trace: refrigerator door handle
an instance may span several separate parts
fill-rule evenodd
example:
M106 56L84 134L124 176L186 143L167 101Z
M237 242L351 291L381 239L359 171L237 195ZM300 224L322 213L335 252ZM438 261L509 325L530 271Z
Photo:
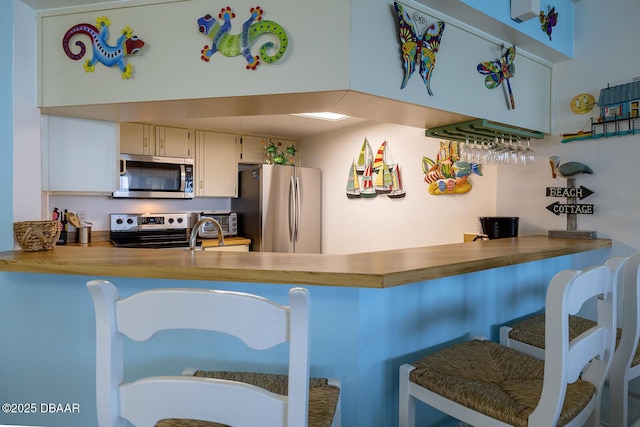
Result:
M295 182L295 199L296 203L295 210L295 224L294 241L298 242L298 235L300 219L301 206L300 187L299 179L296 175Z
M292 175L290 179L289 196L289 210L288 214L289 224L289 237L291 242L295 242L295 226L296 228L295 219L295 183L294 178Z

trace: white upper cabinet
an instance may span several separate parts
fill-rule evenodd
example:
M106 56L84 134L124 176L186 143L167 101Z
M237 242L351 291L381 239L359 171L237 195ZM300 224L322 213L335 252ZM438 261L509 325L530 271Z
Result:
M194 145L191 137L193 133L193 130L180 128L157 126L156 129L156 156L192 158L194 157Z
M117 161L118 157L117 127L115 123L55 116L43 116L43 135L42 164L43 168L42 185L43 191L60 192L83 192L110 193L116 190L118 179Z
M195 166L196 178L196 197L238 197L238 164L236 155L236 135L204 131L196 131L196 162Z
M264 147L269 138L250 136L242 136L238 145L238 162L248 164L259 164L263 163L264 157Z
M120 153L185 158L194 158L195 152L194 153L193 130L189 129L159 126L147 124L135 123L120 123Z
M144 155L153 155L155 152L155 126L146 124L134 123L120 123L120 153Z

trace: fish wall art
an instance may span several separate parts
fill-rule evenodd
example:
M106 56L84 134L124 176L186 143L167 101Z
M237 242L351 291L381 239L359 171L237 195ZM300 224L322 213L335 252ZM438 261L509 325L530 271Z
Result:
M423 157L422 164L422 169L425 176L424 181L429 184L428 191L430 195L457 194L465 193L471 190L472 186L469 180L471 174L482 176L479 164L460 160L460 147L459 142L453 141L441 141L439 151L436 157L435 161L427 157Z
M409 79L417 67L427 89L428 95L433 95L430 85L430 79L436 63L436 55L439 49L441 40L445 27L445 23L440 21L427 26L427 19L414 9L411 14L407 11L406 6L394 1L394 5L399 25L399 34L401 45L401 55L403 63L404 73L401 89L404 89Z
M217 16L224 21L220 24L212 15L207 14L197 20L199 31L211 39L211 46L205 45L201 52L201 60L209 62L214 53L219 52L226 57L243 56L247 62L246 69L255 70L262 61L270 64L276 62L282 58L288 48L288 37L283 27L274 21L262 20L264 10L259 6L250 8L250 17L242 25L242 32L233 35L229 33L232 27L231 21L236 15L228 5L220 11ZM251 46L258 37L265 34L272 34L278 39L279 45L277 49L274 43L270 41L263 43L259 49L260 55L252 55ZM275 54L271 55L267 52L276 50Z
M116 65L119 67L123 79L128 79L132 77L133 71L133 67L125 61L127 56L138 54L145 44L144 41L133 34L133 30L128 26L123 29L115 45L108 45L110 20L105 16L96 18L96 26L85 23L75 25L67 30L62 40L62 46L65 53L71 60L78 60L84 57L87 49L85 43L80 40L76 40L75 45L80 49L78 53L73 53L70 44L71 40L80 35L85 35L91 40L93 55L91 59L87 59L84 64L84 68L87 73L91 73L95 71L95 65L99 62L109 67Z

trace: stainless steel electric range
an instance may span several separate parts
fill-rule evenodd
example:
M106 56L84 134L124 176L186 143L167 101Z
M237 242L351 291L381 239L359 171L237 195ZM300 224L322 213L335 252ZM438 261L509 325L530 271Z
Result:
M117 247L136 248L187 248L189 244L189 226L188 222L189 214L185 213L147 213L143 214L110 214L110 239L112 244Z

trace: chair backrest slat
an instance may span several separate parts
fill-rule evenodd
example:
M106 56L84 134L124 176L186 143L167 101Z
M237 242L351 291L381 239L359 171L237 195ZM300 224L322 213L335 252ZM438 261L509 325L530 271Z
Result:
M266 349L287 341L289 337L289 307L279 305L261 297L244 293L197 289L159 289L139 293L117 302L116 307L118 331L137 341L149 340L156 332L169 329L195 329L222 332L238 337L249 346L256 349Z
M120 397L122 401L121 416L136 426L153 426L158 419L174 418L207 420L212 412L218 413L217 422L236 427L252 427L261 425L286 426L287 408L287 397L271 393L264 393L263 389L252 385L229 381L206 378L164 377L154 377L123 385L120 390ZM185 394L192 397L186 402L182 398ZM211 399L212 395L220 398ZM247 407L254 410L247 411Z

